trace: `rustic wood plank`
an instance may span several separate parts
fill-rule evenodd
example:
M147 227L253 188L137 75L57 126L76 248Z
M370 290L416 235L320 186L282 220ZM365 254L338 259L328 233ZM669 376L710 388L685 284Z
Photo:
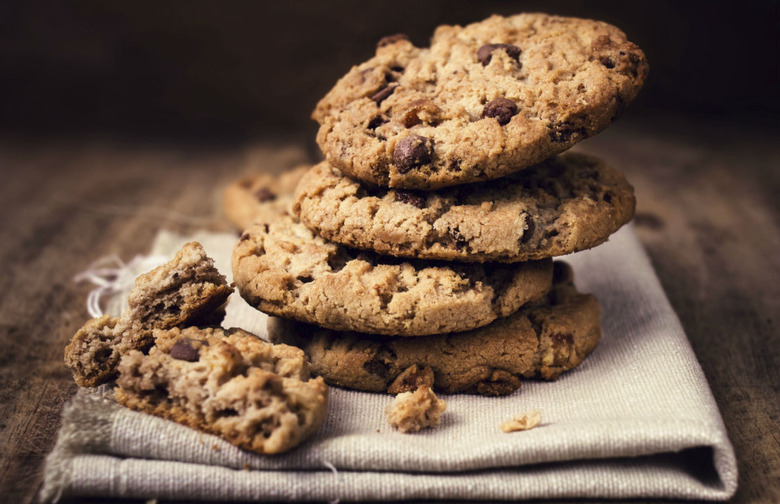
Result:
M732 502L780 502L780 335L777 318L780 311L780 220L778 192L780 188L780 146L776 144L777 129L742 128L732 124L692 122L681 117L661 123L642 126L632 122L624 132L617 125L604 138L596 137L586 146L625 170L638 192L637 230L647 249L671 303L678 314L708 380L736 451L740 473L738 492Z

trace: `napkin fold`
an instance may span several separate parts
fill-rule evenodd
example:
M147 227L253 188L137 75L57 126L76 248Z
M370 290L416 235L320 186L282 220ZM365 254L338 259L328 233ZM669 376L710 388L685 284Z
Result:
M81 389L65 407L59 438L47 461L41 499L48 503L64 496L225 500L379 500L436 499L505 500L552 498L668 498L726 500L737 490L737 468L734 453L712 394L683 330L634 231L629 224L601 246L562 258L573 266L578 290L595 294L602 306L602 341L582 365L554 382L528 381L515 394L498 398L464 395L441 395L448 403L439 428L403 435L387 425L383 412L393 396L332 388L328 416L322 428L302 445L283 455L265 456L243 451L223 440L162 419L123 408L113 401L111 388ZM230 254L236 238L229 234L201 233L185 237L161 231L149 255L122 266L121 278L132 278L150 268L149 257L167 260L187 241L199 240L222 272L230 278ZM234 294L229 301L224 327L241 327L264 338L266 318ZM533 408L542 411L542 425L529 431L505 433L498 428L503 421ZM121 285L105 310L119 314L130 285Z

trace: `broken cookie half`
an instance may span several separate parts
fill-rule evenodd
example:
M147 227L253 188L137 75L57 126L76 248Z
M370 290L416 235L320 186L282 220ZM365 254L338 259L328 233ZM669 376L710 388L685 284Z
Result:
M128 308L120 317L104 316L90 320L76 333L65 350L64 360L79 387L95 387L116 378L117 366L122 355L132 350L146 351L153 343L153 330L198 325L219 325L224 315L224 306L233 289L218 271L199 243L191 242L183 246L171 261L139 276L128 296Z
M327 413L328 390L322 378L311 379L309 363L301 349L285 345L273 345L239 329L222 330L218 326L224 316L224 305L233 290L198 243L192 242L185 245L170 262L138 277L128 299L129 308L120 317L104 316L90 320L75 335L65 351L65 361L79 386L97 386L116 378L115 398L129 408L163 417L221 437L242 448L268 454L284 452L297 445L321 426Z
M328 389L322 378L311 379L309 365L303 352L295 347L267 343L240 329L198 328L154 330L154 345L147 354L134 350L125 355L120 362L115 397L122 404L133 409L163 417L203 431L218 435L241 448L267 454L281 453L297 445L321 426L327 414Z

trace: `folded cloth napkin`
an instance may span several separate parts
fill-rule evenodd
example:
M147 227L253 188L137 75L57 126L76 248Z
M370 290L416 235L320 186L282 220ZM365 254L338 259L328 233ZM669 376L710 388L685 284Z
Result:
M42 498L49 502L64 495L217 500L333 500L610 498L642 497L726 500L736 491L737 471L734 453L710 390L678 320L632 227L626 226L602 246L564 258L573 266L578 289L595 294L602 305L603 337L593 354L579 367L554 382L528 381L511 396L496 398L467 395L441 396L448 402L440 427L413 434L398 433L385 422L384 410L393 396L332 388L327 421L313 437L289 453L267 457L240 450L217 437L116 405L108 387L80 390L65 408L57 444L47 460ZM229 257L236 236L204 233L186 238L162 232L158 237L151 255L164 262L187 240L198 239L223 273L229 275ZM266 318L233 295L223 326L240 326L263 337ZM505 433L498 428L503 421L533 408L542 411L542 425L528 431ZM109 310L118 314L123 296L119 293ZM151 267L142 260L124 266L123 273L135 266Z

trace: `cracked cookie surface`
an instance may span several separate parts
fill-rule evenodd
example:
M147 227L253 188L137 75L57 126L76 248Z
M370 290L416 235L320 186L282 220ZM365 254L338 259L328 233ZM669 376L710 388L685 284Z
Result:
M575 153L566 153L499 180L465 185L426 192L382 188L361 183L344 175L326 161L316 165L302 179L297 188L293 208L303 223L325 238L353 247L401 257L478 262L490 261L517 262L563 255L599 245L634 216L635 202L633 188L620 173L597 158Z
M414 336L466 330L488 324L497 318L508 316L525 303L540 298L551 287L552 265L550 259L516 264L458 264L418 260L405 260L356 251L321 238L291 216L284 216L265 224L258 224L245 231L234 248L232 259L234 281L241 295L251 305L267 313L316 324L333 329L402 336Z
M434 33L429 48L417 48L401 35L380 40L374 57L352 68L318 104L311 116L321 125L316 139L328 161L352 177L386 187L426 190L501 177L537 163L604 129L637 96L649 70L644 53L617 28L603 22L538 14L522 14L509 17L494 16L467 26L440 26Z
M490 325L466 332L411 338L391 338L351 332L338 332L279 318L270 318L268 327L271 340L298 346L305 351L311 362L313 374L321 376L331 385L358 390L393 393L410 390L422 384L444 393L475 393L485 395L507 395L518 389L523 379L540 378L551 380L580 364L595 347L600 339L600 308L594 296L576 291L570 266L559 261L555 265L555 284L544 300L525 306L509 317L497 320Z
M311 378L309 364L301 350L287 345L273 345L239 329L199 328L154 330L154 344L147 355L137 350L130 351L121 358L115 396L120 403L132 409L163 417L203 431L218 435L241 448L268 454L284 452L297 445L321 426L327 414L328 390L322 378Z
M292 196L297 184L311 166L305 165L286 171L279 175L264 173L248 174L236 180L224 189L222 203L225 216L235 227L241 231L251 226L254 222L270 220L283 213L290 211L292 203Z

